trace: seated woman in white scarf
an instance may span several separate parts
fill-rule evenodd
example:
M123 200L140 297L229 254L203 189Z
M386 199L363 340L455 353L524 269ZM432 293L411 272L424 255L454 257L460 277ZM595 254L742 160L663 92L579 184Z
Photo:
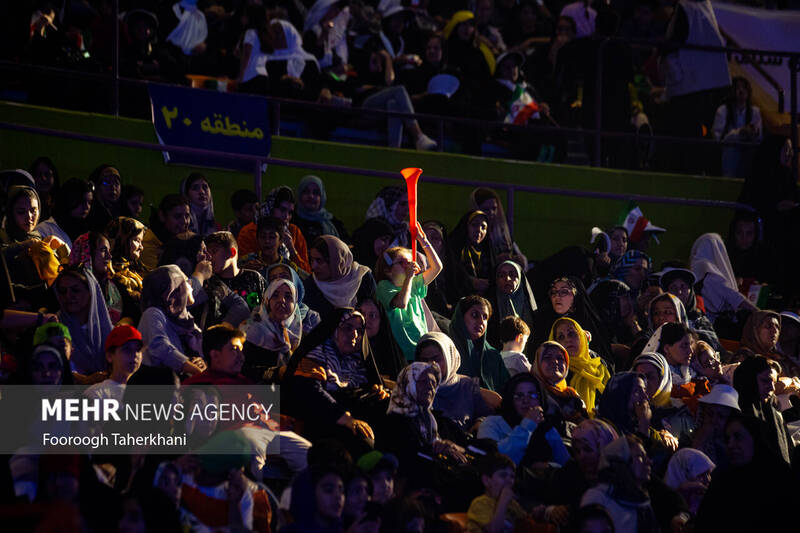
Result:
M299 344L303 331L303 324L298 305L297 288L293 282L282 278L277 278L269 284L260 306L255 309L242 327L247 337L247 341L244 346L245 362L242 373L256 382L260 381L267 369L286 363L289 357Z
M336 308L353 307L360 301L375 294L376 284L374 277L368 268L355 262L348 246L341 240L330 235L323 235L316 239L309 250L312 275L305 282L305 302L312 309L317 311L322 316L326 316Z
M307 100L317 100L319 93L319 81L320 71L316 57L303 49L303 38L290 22L283 20L275 20L271 26L272 44L275 50L267 56L266 70L271 81L271 91L274 96Z

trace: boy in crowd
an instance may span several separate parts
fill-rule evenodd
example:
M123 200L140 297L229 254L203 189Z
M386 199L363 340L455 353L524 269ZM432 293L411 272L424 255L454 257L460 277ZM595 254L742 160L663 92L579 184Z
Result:
M474 499L470 505L467 515L467 529L468 533L502 532L514 530L515 523L528 517L526 512L514 498L513 486L515 478L515 465L511 459L505 455L497 453L481 458L481 480L485 490L484 494Z
M106 340L105 346L106 358L110 368L109 378L90 387L84 392L84 397L103 399L110 398L122 401L129 378L141 367L143 344L142 335L137 329L129 325L119 325L113 329Z
M235 217L233 221L229 223L227 228L236 238L244 226L254 221L258 199L253 191L245 189L241 189L234 192L231 198L231 206Z
M505 365L510 375L513 376L518 373L526 373L531 371L531 365L526 355L523 353L528 341L531 332L529 327L521 318L513 316L508 316L500 323L499 330L499 337L502 344L502 349L501 354Z
M237 242L232 233L227 231L219 231L208 235L205 239L205 243L211 257L213 276L207 283L212 286L221 282L230 290L240 295L247 303L251 310L261 304L261 299L267 288L267 284L263 276L256 271L248 269L241 269L238 265L239 256Z

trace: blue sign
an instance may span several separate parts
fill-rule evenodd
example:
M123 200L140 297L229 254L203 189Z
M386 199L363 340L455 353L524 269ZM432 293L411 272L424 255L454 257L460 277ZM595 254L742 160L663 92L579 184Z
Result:
M181 146L241 154L269 156L271 146L269 109L266 99L248 95L222 93L185 87L154 84L148 84L153 124L160 144ZM165 151L165 161L173 163L248 171L252 171L255 165L253 161L214 156L209 156Z

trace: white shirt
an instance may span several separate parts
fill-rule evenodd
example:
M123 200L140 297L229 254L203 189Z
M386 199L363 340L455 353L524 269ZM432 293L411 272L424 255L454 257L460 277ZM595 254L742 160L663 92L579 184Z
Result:
M725 129L728 116L728 108L725 104L719 106L716 112L712 130L715 140L722 140L734 141L745 140L739 138L742 128L747 125L746 121L747 109L736 110L732 123L732 128L728 130ZM751 123L756 130L757 134L753 141L760 142L763 137L763 131L762 120L760 110L757 106L751 106Z
M114 399L122 403L126 387L126 383L119 383L110 378L92 385L83 392L84 397L91 399L98 399L102 400L107 399Z
M248 29L245 34L244 40L244 44L252 45L252 49L242 77L242 82L246 82L258 76L268 76L266 67L267 59L267 54L261 51L261 44L257 32L253 29Z

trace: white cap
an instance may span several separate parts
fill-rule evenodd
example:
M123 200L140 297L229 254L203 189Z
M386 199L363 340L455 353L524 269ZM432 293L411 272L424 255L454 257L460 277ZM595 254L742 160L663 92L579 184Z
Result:
M719 405L729 407L737 411L741 411L738 402L739 396L737 391L730 385L719 384L714 386L710 392L699 400L700 403Z

